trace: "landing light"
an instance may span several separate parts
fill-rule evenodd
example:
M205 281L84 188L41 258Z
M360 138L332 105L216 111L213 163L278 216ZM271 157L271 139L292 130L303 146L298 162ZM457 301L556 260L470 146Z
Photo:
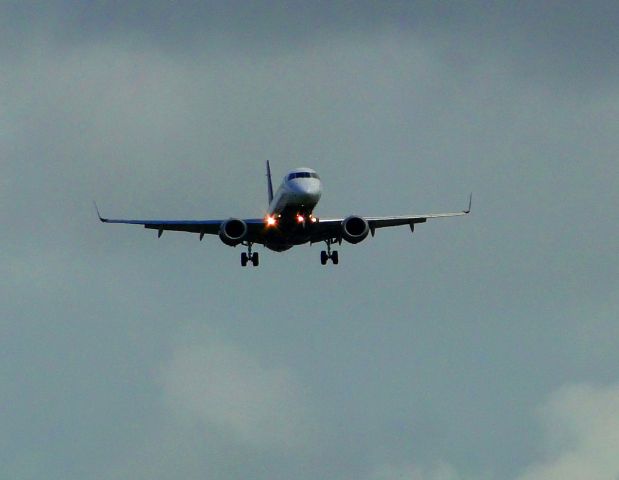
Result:
M275 226L277 222L276 223L276 219L272 216L267 216L266 219L267 226Z
M298 216L297 214L297 219L298 223L303 223L305 220L304 216L299 214Z

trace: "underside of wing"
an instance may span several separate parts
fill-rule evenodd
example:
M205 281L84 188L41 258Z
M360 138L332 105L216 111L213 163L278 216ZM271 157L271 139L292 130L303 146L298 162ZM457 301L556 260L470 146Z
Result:
M429 219L442 218L446 218L467 215L469 211L463 211L461 212L418 215L393 216L375 217L368 217L367 220L371 228L380 228L404 225L413 225L419 223L424 223Z
M264 219L249 219L241 220L235 219L219 220L157 220L151 219L147 220L125 219L115 219L102 217L97 207L97 214L101 222L108 223L136 225L142 225L148 229L158 230L159 236L165 231L179 231L200 234L200 237L207 235L218 235L222 232L222 227L228 223L233 222L235 227L237 223L241 228L246 229L246 235L249 237L255 237L264 227Z
M100 221L107 223L138 225L142 225L146 228L159 230L182 231L194 233L217 234L224 220L145 220L123 219L114 219L99 217Z
M472 197L471 195L467 209L459 212L416 215L386 216L374 217L364 217L352 215L345 218L322 219L313 227L312 238L312 243L333 239L338 241L344 239L352 243L357 243L364 239L370 232L373 236L376 229L381 228L405 225L409 225L412 230L416 224L425 222L430 219L447 218L468 215L471 210Z
M424 223L429 219L454 217L467 215L471 212L472 200L472 193L469 197L468 207L466 209L459 212L416 215L390 216L380 217L368 217L367 220L371 229L379 228L403 225L409 225L412 227L418 223Z

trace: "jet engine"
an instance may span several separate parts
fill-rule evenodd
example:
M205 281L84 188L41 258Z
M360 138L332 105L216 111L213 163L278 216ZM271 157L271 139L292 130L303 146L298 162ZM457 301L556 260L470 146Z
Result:
M360 242L368 236L370 230L368 222L364 218L357 216L350 216L343 220L341 226L343 238L350 243L355 244Z
M222 223L220 228L219 235L220 238L223 243L229 246L235 246L241 243L245 238L248 231L247 224L243 220L232 218Z

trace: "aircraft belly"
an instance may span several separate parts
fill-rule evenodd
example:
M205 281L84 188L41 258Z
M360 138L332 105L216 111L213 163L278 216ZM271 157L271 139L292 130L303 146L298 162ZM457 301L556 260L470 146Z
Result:
M265 244L265 247L273 251L280 252L282 252L288 250L293 247L291 246L293 245L275 244L274 244L269 243Z
M284 251L289 249L296 245L301 245L309 242L311 238L307 232L295 232L287 233L280 230L278 231L269 232L269 234L265 235L262 243L268 248L275 251Z

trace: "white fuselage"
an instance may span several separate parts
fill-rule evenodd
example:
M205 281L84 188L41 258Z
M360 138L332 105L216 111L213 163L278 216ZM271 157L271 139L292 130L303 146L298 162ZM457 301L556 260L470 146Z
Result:
M305 216L310 215L318 202L321 196L322 191L320 179L314 170L307 168L299 168L289 172L285 177L273 197L268 208L268 214L275 216L290 214L295 215L300 214Z

